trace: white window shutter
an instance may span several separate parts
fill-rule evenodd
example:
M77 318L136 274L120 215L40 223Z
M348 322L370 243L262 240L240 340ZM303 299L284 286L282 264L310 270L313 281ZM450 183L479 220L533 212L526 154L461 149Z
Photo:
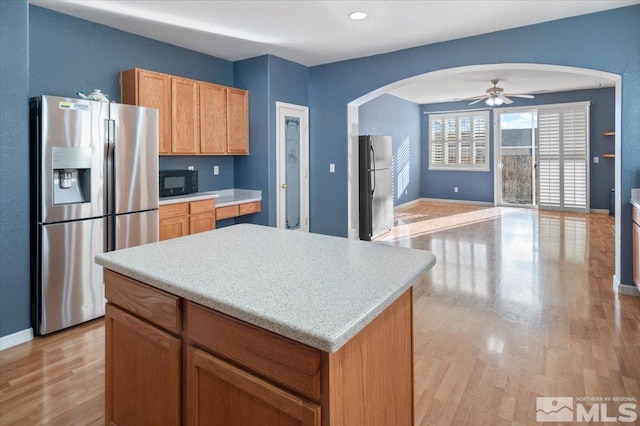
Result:
M588 212L588 146L589 142L588 133L588 106L548 109L539 109L538 114L538 165L539 207L543 208L584 212Z

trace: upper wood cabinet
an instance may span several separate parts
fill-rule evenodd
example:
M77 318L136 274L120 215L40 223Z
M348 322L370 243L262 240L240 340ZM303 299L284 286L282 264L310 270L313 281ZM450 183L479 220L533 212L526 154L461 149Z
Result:
M164 154L171 153L171 126L172 122L171 117L171 78L169 75L138 69L130 69L121 73L121 95L122 103L141 106L150 107L158 109L159 131L159 153Z
M199 83L200 95L200 115L201 119L200 132L200 149L202 153L213 154L227 154L227 89L223 86L206 83Z
M230 154L249 154L249 149L248 143L249 141L248 116L248 92L244 90L228 88L227 91L227 126L228 130L227 151Z
M187 155L249 155L248 114L248 91L135 68L121 73L121 97L123 103L158 108L160 125L159 154Z
M192 80L177 78L173 77L171 81L172 92L172 143L171 145L172 153L181 154L198 154L200 150L200 136L199 127L200 123L198 82Z

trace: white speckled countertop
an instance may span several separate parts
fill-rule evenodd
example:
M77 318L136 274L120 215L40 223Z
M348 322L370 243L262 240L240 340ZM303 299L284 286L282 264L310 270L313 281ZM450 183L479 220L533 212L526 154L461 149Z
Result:
M201 192L191 194L167 197L160 198L159 205L173 204L178 203L214 198L216 199L216 207L221 207L255 201L262 201L261 191L257 190L235 189L227 189L225 190Z
M335 352L415 283L422 273L435 265L435 257L431 252L328 236L247 224L241 224L216 230L98 255L95 262L109 269L239 319L324 351Z
M639 209L640 209L640 189L631 189L631 197L630 201L633 206Z

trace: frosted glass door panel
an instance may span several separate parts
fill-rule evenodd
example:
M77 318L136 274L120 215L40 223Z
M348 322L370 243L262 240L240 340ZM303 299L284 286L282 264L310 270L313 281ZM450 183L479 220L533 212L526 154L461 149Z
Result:
M285 116L286 160L285 164L286 194L286 229L300 229L300 119L297 117Z

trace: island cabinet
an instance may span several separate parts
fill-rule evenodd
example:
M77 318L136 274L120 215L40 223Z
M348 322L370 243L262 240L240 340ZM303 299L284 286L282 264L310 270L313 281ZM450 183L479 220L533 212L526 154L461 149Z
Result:
M181 373L182 365L181 314L179 298L109 271L105 271L105 295L108 300L105 313L106 350L105 354L106 378L105 391L106 401L105 420L107 425L136 425L147 424L180 425L182 420Z
M215 229L216 219L215 198L210 199L165 205L161 205L159 209L160 224L159 239L164 240L207 231Z
M249 155L248 91L136 68L121 72L121 98L123 103L156 108L159 110L159 153L174 155Z
M194 302L157 289L107 269L105 275L107 306L107 390L106 400L107 424L127 425L150 424L225 425L375 426L380 425L408 426L413 424L412 321L412 293L410 288L359 332L334 352L323 351L229 316Z

